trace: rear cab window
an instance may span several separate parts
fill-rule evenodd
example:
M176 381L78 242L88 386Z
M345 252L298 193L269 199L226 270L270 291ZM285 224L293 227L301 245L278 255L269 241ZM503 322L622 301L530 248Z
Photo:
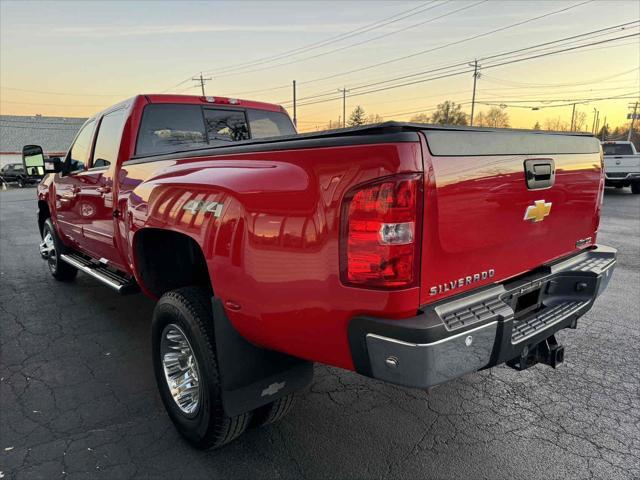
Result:
M288 116L281 112L273 112L254 109L224 108L208 106L173 104L150 104L145 107L139 129L135 155L144 156L182 151L210 146L219 146L252 139L295 134L295 130Z
M615 155L619 156L626 155L633 155L633 151L630 144L616 144L608 143L610 144L605 143L602 147L603 147L603 154L608 156L611 155Z

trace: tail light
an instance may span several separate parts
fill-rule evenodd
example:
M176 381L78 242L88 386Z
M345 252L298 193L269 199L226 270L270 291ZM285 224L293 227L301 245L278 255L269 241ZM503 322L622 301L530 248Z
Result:
M341 245L341 276L344 283L356 286L376 288L405 288L417 284L419 268L419 250L422 221L422 174L411 174L385 178L358 187L346 195L342 212Z

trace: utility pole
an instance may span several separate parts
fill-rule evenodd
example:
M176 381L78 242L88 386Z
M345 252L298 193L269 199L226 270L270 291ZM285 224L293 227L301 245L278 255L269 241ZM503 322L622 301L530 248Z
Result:
M571 126L570 130L573 132L574 131L575 115L576 104L574 103L573 105L571 121Z
M605 136L606 122L607 118L605 115L604 120L602 126L601 137L601 141L603 141L605 140Z
M342 126L344 129L346 126L346 93L350 91L345 88L347 87L343 87L343 89L338 89L338 92L342 92L343 101L343 105Z
M594 112L594 116L592 126L592 134L596 133L595 132L596 117L597 113L597 110L594 106L593 110Z
M296 92L296 80L293 80L293 120L294 126L298 127L297 126L297 113Z
M600 113L598 109L596 117L596 125L594 133L597 136L598 131L600 123Z
M477 59L475 59L473 64L468 64L474 67L473 80L473 88L472 101L470 121L470 126L473 126L474 114L475 106L476 90L476 86L477 80L480 76L478 69L479 67Z
M636 100L634 107L633 114L632 114L630 126L627 138L627 141L631 141L634 124L637 110L638 110L638 103Z
M205 87L204 89L205 82L212 80L212 78L211 77L203 78L202 71L199 76L199 77L192 78L192 80L200 83L203 98L205 95L206 97L205 91Z

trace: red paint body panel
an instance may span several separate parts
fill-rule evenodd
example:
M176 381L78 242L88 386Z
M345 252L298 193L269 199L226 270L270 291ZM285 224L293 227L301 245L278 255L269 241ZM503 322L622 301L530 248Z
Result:
M499 281L524 273L550 260L573 252L578 239L595 236L598 225L602 177L598 155L556 155L556 185L547 190L528 191L524 182L523 156L467 157L432 157L422 133L413 141L334 146L224 154L209 150L198 157L129 161L133 156L143 109L148 103L203 103L205 98L170 95L137 96L120 104L128 113L117 162L98 175L86 170L72 179L58 175L47 177L39 187L39 199L48 202L55 225L64 233L64 243L96 256L102 256L136 278L145 293L151 295L139 273L134 252L138 234L145 229L160 229L178 232L193 238L203 251L215 295L221 299L235 328L247 339L259 345L310 360L349 369L354 368L347 337L349 320L361 314L400 319L415 315L419 306L483 284L479 282L432 296L429 288L492 268L496 275L483 283ZM424 174L424 195L419 286L397 290L371 289L346 286L340 279L340 235L343 198L353 187L379 178L406 173ZM74 205L63 205L64 189L82 184L105 187L110 191L95 198L96 214L86 226ZM541 199L553 203L551 215L539 224L522 221L526 207ZM192 199L224 204L220 217L199 211L195 214L183 207ZM280 106L240 100L239 106L278 111ZM86 228L112 236L101 246ZM113 108L94 117L98 121ZM69 226L64 226L66 207ZM216 98L222 105L229 99Z
M119 188L121 200L128 198L128 213L122 221L120 231L128 232L127 245L134 245L136 232L144 228L162 228L186 233L201 245L207 262L215 294L224 301L239 305L239 310L227 309L228 316L241 334L255 343L300 357L349 369L353 368L347 337L347 323L358 314L367 313L397 317L414 315L419 305L419 288L397 291L371 290L348 287L341 283L339 268L339 234L342 196L354 185L399 172L419 172L423 168L420 144L408 143L311 149L230 155L124 166ZM218 219L200 212L194 215L181 207L189 200L214 201L225 204L222 216ZM128 257L132 262L133 256L129 250ZM135 272L135 264L128 267Z

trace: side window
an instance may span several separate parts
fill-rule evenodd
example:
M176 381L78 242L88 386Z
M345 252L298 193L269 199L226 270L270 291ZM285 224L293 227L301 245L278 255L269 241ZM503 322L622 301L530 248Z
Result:
M258 110L248 109L247 113L251 130L252 139L296 134L295 129L289 117L284 113L262 110Z
M123 109L119 109L104 116L100 123L93 156L92 168L106 168L112 163L116 163L119 150L121 137L126 117L126 111Z
M222 142L232 142L250 139L249 131L244 111L205 108L204 113L206 129L209 144L214 144Z
M161 153L165 153L206 146L207 142L201 106L197 105L184 105L152 104L145 107L140 127L136 148L136 155L149 155Z
M91 142L93 130L96 121L92 121L84 126L78 135L70 151L66 161L69 163L69 172L82 171L87 163L91 148Z

